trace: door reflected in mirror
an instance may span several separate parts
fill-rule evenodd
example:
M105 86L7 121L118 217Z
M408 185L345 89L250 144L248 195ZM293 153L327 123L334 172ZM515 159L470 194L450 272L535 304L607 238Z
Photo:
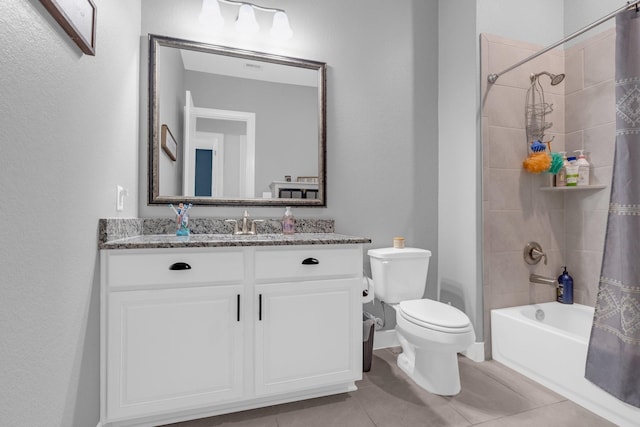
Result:
M255 198L255 113L215 109L195 106L190 91L186 90L184 142L184 161L182 179L182 195L190 197L240 198Z
M150 35L149 56L149 163L150 167L149 204L161 204L185 201L196 204L219 205L282 205L325 206L325 149L326 63L310 61ZM175 140L175 160L160 145L160 135L163 128L169 129Z

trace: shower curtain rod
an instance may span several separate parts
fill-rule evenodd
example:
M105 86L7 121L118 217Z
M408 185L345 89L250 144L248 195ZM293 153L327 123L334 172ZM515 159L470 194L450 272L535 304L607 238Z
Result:
M638 0L631 2L627 2L627 4L581 29L580 29L561 40L553 44L548 46L504 70L499 73L489 75L487 79L490 84L495 83L500 76L549 51L565 43L616 16L620 12L634 8L634 6L637 12L639 10L640 0Z

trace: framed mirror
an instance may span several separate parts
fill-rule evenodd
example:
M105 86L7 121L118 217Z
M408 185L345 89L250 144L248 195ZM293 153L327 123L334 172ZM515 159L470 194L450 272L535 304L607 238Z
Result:
M149 34L149 200L149 205L188 202L198 205L277 206L326 206L326 63L280 56Z

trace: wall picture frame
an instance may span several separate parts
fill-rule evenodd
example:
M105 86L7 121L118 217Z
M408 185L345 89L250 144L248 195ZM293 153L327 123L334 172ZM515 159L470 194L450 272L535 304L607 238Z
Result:
M177 161L177 142L171 132L169 128L165 123L161 127L161 146L164 151L173 161Z
M40 0L43 5L71 38L85 54L95 56L96 46L96 29L97 7L93 0Z

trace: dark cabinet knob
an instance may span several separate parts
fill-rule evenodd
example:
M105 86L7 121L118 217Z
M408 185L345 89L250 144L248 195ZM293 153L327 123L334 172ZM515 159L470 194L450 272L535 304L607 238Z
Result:
M173 264L168 268L171 270L179 271L180 270L189 270L192 268L188 263L182 262L177 262Z
M319 261L317 259L313 258L307 258L302 261L303 266L304 265L318 265L319 263Z

